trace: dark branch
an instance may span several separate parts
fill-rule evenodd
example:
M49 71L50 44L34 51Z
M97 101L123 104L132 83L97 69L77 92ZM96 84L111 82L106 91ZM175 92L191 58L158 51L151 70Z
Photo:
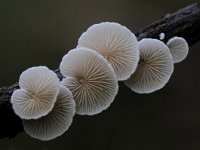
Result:
M200 40L200 8L198 4L192 4L172 14L168 14L163 18L162 19L155 22L143 29L136 33L136 35L138 38L138 40L148 37L153 38L158 38L160 33L165 33L165 37L164 42L165 42L169 39L174 36L178 36L183 37L186 39L190 46L194 44Z
M159 34L163 32L164 34L165 32L165 37L164 42L165 42L170 38L174 36L180 36L185 38L188 42L190 46L194 44L199 41L200 41L200 8L198 4L194 4L189 6L188 6L172 14L168 14L160 20L159 20L145 28L136 33L136 35L138 39L139 40L143 38L159 38ZM13 92L15 90L19 88L17 83L9 87L4 87L0 88L0 138L8 137L10 138L15 137L17 133L25 131L23 129L22 121L19 117L15 115L13 111L10 103L10 99ZM60 79L62 79L62 75L60 74L59 69L55 70L55 71Z

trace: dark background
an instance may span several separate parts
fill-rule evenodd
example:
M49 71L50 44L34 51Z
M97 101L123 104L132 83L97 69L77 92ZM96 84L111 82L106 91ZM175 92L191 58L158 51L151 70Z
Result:
M200 49L200 43L191 47L188 57L184 62L175 65L175 69L172 77L168 84L161 90L149 95L142 95L136 94L127 88L121 83L119 93L116 99L109 109L98 115L90 117L82 116L75 116L74 122L70 128L64 135L49 142L41 142L30 137L24 133L18 134L16 138L10 140L6 139L0 139L0 150L65 150L74 150L78 149L87 150L200 150ZM31 66L45 65L52 69L56 69L58 67L62 57L69 50L76 47L77 41L82 32L86 30L90 25L104 21L113 21L124 25L135 32L168 13L173 12L182 7L195 2L192 0L153 0L149 1L145 0L87 0L60 0L56 1L50 0L0 0L0 62L1 66L0 73L0 87L10 85L17 81L22 71ZM200 3L200 0L196 1Z

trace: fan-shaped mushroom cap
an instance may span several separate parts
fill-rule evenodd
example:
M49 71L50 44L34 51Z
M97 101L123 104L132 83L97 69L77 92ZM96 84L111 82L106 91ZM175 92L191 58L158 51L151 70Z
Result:
M107 108L113 101L118 91L118 81L115 74L113 69L107 61L100 55L96 53L91 50L84 48L79 48L75 50L72 50L67 54L63 57L60 67L61 72L65 78L61 83L68 88L73 94L76 105L76 113L83 115L93 115L99 113Z
M43 66L38 66L40 67L33 67L26 70L21 74L19 81L19 85L21 89L17 90L14 91L12 95L11 100L12 106L15 112L20 118L25 119L36 119L49 113L52 109L55 103L56 98L59 90L59 84L60 86L59 80L54 72Z
M140 59L138 67L134 73L129 79L125 81L125 84L129 87L134 91L138 93L150 93L160 89L167 83L172 74L174 66L173 65L173 60L169 50L167 46L162 42L158 40L154 39L144 39L139 42L140 58Z
M173 57L174 63L177 63L182 61L187 57L189 49L188 43L187 42L184 38L180 37L174 37L170 39L167 43L168 48L169 48L171 53Z
M78 47L82 47L89 48L95 51L106 58L108 62L112 65L117 76L118 80L125 80L130 77L130 76L135 70L137 66L139 58L138 42L136 37L135 36L130 30L123 26L117 23L103 22L103 23L93 25L93 26L89 27L87 31L81 35L81 36L78 41Z
M55 138L61 135L68 129L72 122L74 114L75 114L75 103L73 99L73 97L70 91L65 87L61 85L60 88L60 89L55 105L52 111L46 116L40 118L36 120L23 120L23 122L24 128L26 133L35 138L42 140L50 140Z

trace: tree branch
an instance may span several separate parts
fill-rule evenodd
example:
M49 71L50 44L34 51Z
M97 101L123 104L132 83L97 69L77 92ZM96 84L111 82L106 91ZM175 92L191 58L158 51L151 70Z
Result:
M140 40L143 38L159 38L160 33L165 33L165 37L164 42L165 42L170 38L174 36L180 36L185 38L189 44L190 46L194 44L199 41L200 41L200 8L198 4L193 4L191 5L186 7L172 14L167 14L166 16L143 29L136 33L138 40ZM22 123L22 121L19 117L14 114L10 101L11 96L14 90L18 89L19 88L17 83L9 87L4 87L0 88L0 138L8 137L10 138L14 137L18 134L16 133L22 132L24 131ZM60 79L62 79L62 75L60 73L59 69L55 70L55 71Z
M192 4L172 14L168 14L160 20L159 20L155 22L143 29L136 33L136 35L138 38L138 40L142 40L140 39L148 37L154 38L158 38L160 33L165 33L165 37L164 42L165 42L169 39L174 36L178 36L183 37L186 39L190 46L194 44L200 40L200 8L198 4Z

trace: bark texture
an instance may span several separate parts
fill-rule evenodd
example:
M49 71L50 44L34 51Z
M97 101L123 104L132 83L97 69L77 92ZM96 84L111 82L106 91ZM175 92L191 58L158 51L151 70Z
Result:
M151 24L145 28L136 33L138 40L140 40L143 38L159 38L160 33L165 33L165 37L164 42L165 42L170 38L174 36L180 36L185 38L189 44L190 46L194 44L199 41L200 41L200 8L198 4L193 4L181 9L176 12L171 14L167 14L166 16L155 22ZM17 82L13 85L8 87L4 87L0 88L0 138L3 138L7 137L12 138L16 136L18 132L24 132L23 128L22 121L19 117L14 114L10 101L11 96L14 90L15 90L19 88ZM59 69L55 70L55 71L60 79L62 79L62 75L60 73Z

